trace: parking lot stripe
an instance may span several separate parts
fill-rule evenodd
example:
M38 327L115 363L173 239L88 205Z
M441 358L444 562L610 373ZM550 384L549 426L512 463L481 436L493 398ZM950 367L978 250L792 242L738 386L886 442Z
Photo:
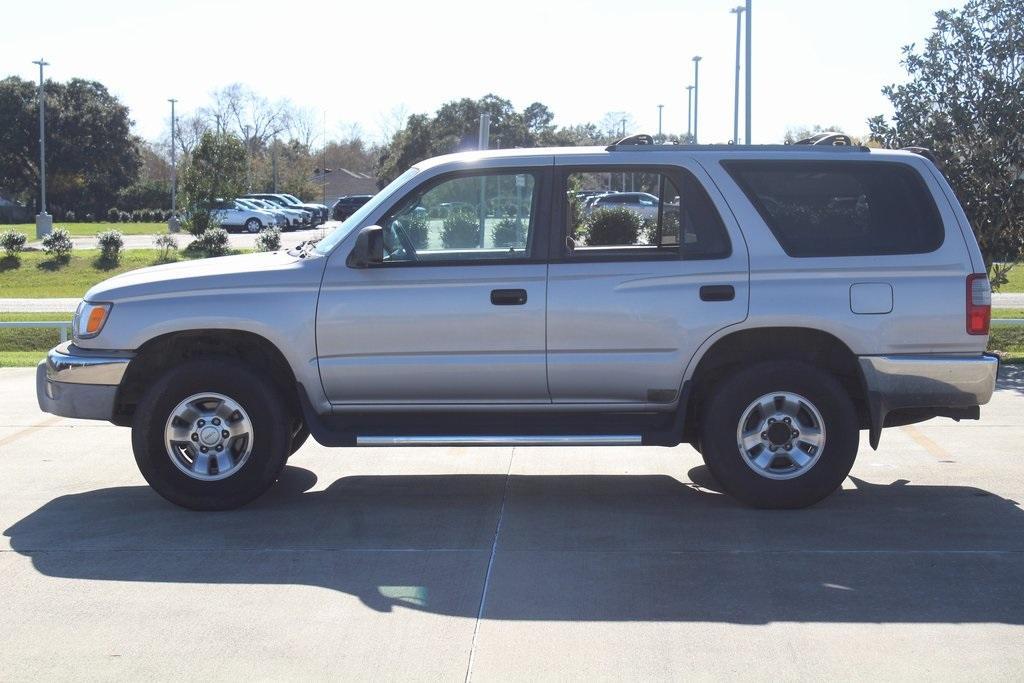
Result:
M930 438L913 426L906 425L901 428L912 440L939 460L950 460L954 457L947 451Z
M56 416L52 416L0 439L0 448L24 436L26 436L40 429L51 426L64 419Z

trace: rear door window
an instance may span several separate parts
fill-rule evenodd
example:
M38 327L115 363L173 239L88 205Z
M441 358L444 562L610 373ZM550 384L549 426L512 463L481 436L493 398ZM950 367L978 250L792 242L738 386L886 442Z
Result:
M936 250L944 240L944 227L931 195L918 173L908 165L896 163L785 160L781 161L726 161L723 165L749 198L788 255L796 257L825 257L891 255L925 253Z
M701 184L685 169L589 167L585 170L568 171L564 177L566 203L565 208L564 258L577 259L664 258L707 259L724 258L730 255L731 247L721 219ZM592 203L579 199L587 193L602 191ZM618 191L617 186L631 191Z

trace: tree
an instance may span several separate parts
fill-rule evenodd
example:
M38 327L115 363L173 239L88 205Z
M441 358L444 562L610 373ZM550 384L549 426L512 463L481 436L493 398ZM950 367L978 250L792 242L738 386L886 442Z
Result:
M938 11L936 27L919 53L912 44L904 48L902 62L910 77L908 83L883 87L896 112L891 124L880 115L869 120L872 137L888 147L923 146L933 150L970 220L987 262L1020 259L1024 240L1024 118L1024 4L1016 0L969 0L960 10Z
M47 81L44 89L46 98L46 142L48 203L58 210L72 209L81 214L92 213L99 215L115 203L118 191L136 182L141 162L138 151L139 139L132 134L128 109L100 83L76 78L64 83ZM33 198L39 182L37 111L37 89L34 84L16 77L9 77L0 82L0 190L24 200Z
M490 121L489 135L492 148L503 148L591 144L607 144L621 137L617 133L623 114L608 115L610 123L605 127L614 125L615 131L602 129L592 123L560 129L553 125L554 115L545 104L533 102L522 111L516 111L511 102L491 93L478 100L465 98L444 103L432 117L424 114L413 114L406 119L405 124L392 135L390 141L380 149L376 171L381 187L422 159L437 155L477 149L480 114L488 113Z
M217 133L205 132L181 170L180 186L185 222L190 232L198 236L211 226L210 212L218 199L231 199L243 193L246 187L248 168L246 150L241 140L230 133Z

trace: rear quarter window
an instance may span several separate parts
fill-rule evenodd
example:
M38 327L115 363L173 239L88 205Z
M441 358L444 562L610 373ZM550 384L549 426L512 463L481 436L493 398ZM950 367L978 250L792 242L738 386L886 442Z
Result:
M932 197L916 169L902 163L785 160L781 161L733 161L722 163L761 215L786 253L795 257L825 257L891 255L926 253L936 250L943 242L945 229Z

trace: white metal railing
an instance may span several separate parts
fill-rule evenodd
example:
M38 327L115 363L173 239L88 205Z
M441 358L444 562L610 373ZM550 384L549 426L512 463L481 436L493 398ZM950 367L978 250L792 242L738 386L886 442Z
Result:
M60 342L64 342L69 339L72 321L28 321L6 322L0 321L0 328L46 328L53 329L55 328L60 330Z

